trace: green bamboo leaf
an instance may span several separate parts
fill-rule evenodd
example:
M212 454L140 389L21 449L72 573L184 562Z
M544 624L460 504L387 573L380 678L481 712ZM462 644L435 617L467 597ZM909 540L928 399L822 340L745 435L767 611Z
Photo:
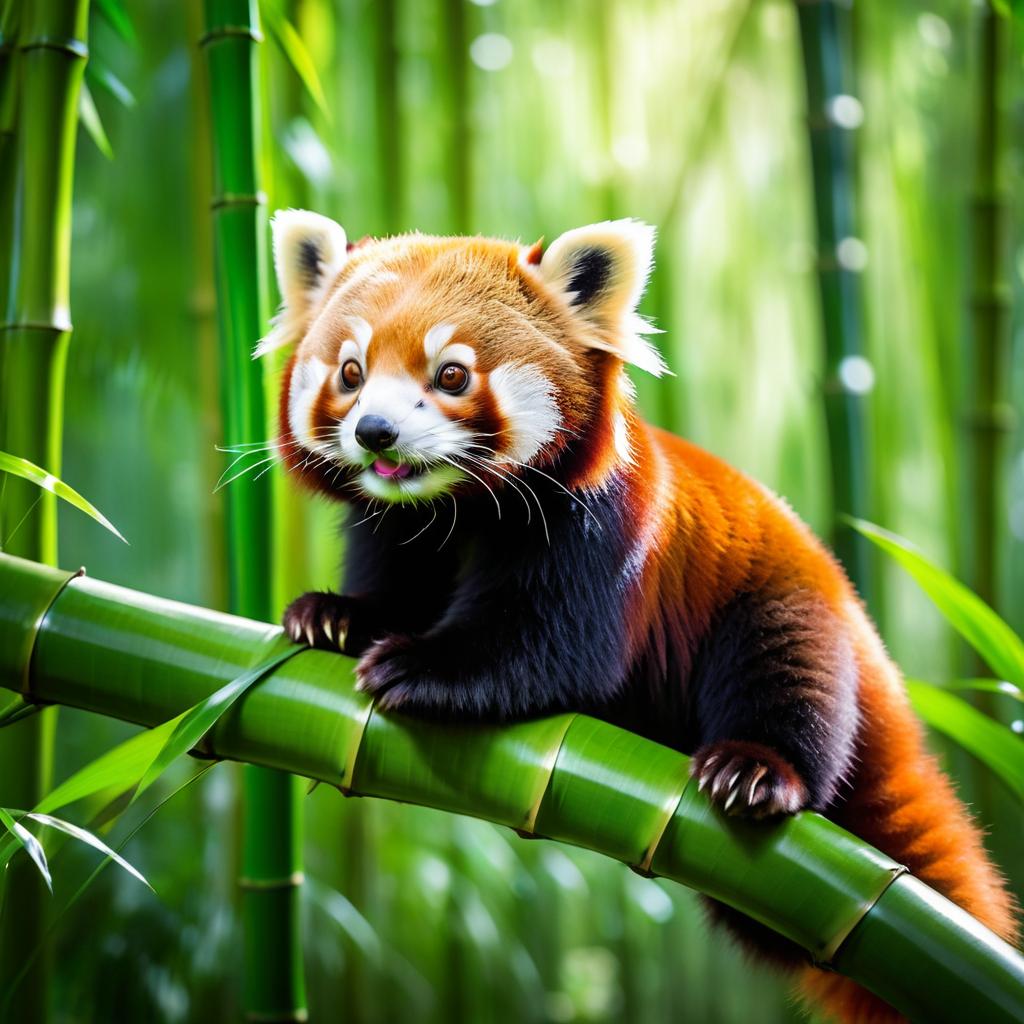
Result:
M139 880L152 891L152 887L143 875L133 866L101 840L89 831L65 820L48 815L33 812L26 815L31 819L49 827L56 829L101 852L128 873Z
M35 809L40 813L48 813L103 791L122 793L138 786L147 772L166 745L186 713L130 738L108 751L76 772L42 799Z
M109 160L113 159L114 153L88 85L83 80L79 101L79 114L83 125L101 153Z
M126 108L130 109L135 107L137 102L135 96L129 88L113 71L109 66L92 58L89 62L86 69L86 77L89 82L100 87L116 99Z
M270 671L303 649L294 645L290 645L224 686L191 708L176 720L175 728L139 782L138 793L143 792L164 772L173 760L195 747L223 714L255 683Z
M907 680L907 686L915 711L930 726L953 740L983 763L1008 786L1018 799L1024 801L1024 743L1005 726L982 713L961 698L940 687L919 680Z
M14 694L0 705L0 729L37 713L42 709L41 705L27 701L19 694Z
M120 0L96 0L96 6L103 16L119 35L128 43L135 45L137 39L134 27Z
M1024 643L995 611L969 589L944 570L935 565L903 538L864 520L849 518L849 522L855 529L892 557L910 573L954 629L962 636L997 674L1018 687L1024 687Z
M26 459L0 451L0 472L6 472L35 484L61 498L88 515L126 543L125 539L113 524L89 502L76 491L64 482L40 467Z
M271 34L302 81L308 93L324 116L329 120L330 115L322 85L314 62L302 38L294 27L273 3L266 2L261 5L261 12Z
M17 821L13 817L7 809L0 808L0 822L4 825L15 842L12 847L20 845L32 859L38 868L48 888L52 893L52 880L44 850L36 837ZM6 863L11 857L7 854L0 863Z
M1024 703L1024 690L1008 681L982 678L957 679L946 685L945 689L989 692L1003 695Z
M28 953L17 976L13 979L5 997L0 1006L0 1019L8 1019L10 1004L17 986L28 972L56 930L63 917L71 909L109 863L112 859L106 856L93 870L58 912L52 916L49 927L39 943ZM215 766L212 761L200 769L157 803L120 841L117 846L117 852L122 851L135 836L163 807L179 793L201 778Z

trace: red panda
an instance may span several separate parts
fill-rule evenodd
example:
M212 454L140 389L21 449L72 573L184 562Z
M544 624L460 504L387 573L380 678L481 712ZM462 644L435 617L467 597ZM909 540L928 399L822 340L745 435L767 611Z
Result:
M636 411L625 363L660 375L665 364L643 336L653 330L635 312L652 263L654 229L627 219L571 230L546 249L488 239L410 235L349 245L342 227L313 213L280 211L273 221L274 258L284 305L259 353L298 341L284 375L280 404L280 454L292 474L350 509L342 593L308 593L290 604L283 621L292 638L359 657L357 683L385 709L460 719L510 720L570 709L586 711L692 755L692 773L726 813L763 818L813 808L878 847L1009 940L1016 934L1011 898L983 849L978 830L926 748L899 675L841 567L788 506L767 489L692 444L645 424ZM896 1021L897 1013L847 979L808 966L806 954L727 908L715 911L740 938L803 976L804 990L842 1021Z

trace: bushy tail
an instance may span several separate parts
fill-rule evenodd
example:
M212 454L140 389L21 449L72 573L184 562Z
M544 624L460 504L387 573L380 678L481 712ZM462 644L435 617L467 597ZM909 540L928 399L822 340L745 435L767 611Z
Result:
M923 730L913 713L896 669L880 650L874 649L862 668L861 689L862 720L857 768L852 781L852 796L831 815L836 822L908 867L911 872L984 923L999 936L1012 943L1017 939L1014 901L997 869L988 861L979 830L936 761L925 749ZM803 994L845 1024L889 1024L902 1018L874 995L844 977L808 968L800 979Z

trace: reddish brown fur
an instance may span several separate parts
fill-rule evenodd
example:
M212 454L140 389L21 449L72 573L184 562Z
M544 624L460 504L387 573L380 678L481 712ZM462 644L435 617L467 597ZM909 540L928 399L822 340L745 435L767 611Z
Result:
M547 446L541 461L571 490L599 487L613 471L625 476L630 520L646 552L640 585L631 589L626 614L629 658L687 674L716 616L737 597L754 592L787 603L806 595L821 607L807 617L821 629L820 643L838 643L856 662L859 715L855 759L842 794L825 813L885 852L1010 941L1016 936L1012 902L999 875L987 858L977 829L925 747L922 729L913 715L900 678L839 565L783 502L736 470L686 441L642 423L621 380L621 361L589 344L579 319L522 264L517 246L485 239L445 239L411 236L358 246L328 292L300 348L300 358L315 356L336 367L339 339L349 333L345 317L358 314L374 324L368 369L423 370L423 333L438 322L458 323L459 338L473 343L482 379L499 364L520 360L523 352L556 386L564 431ZM895 1021L898 1015L870 994L844 978L808 968L803 989L847 1022ZM345 483L293 446L286 411L291 362L285 372L281 418L285 461L311 485L338 496ZM352 401L327 382L315 406L314 424L327 424L346 414ZM468 416L495 433L502 429L501 414L484 389ZM616 416L624 416L632 454L625 465L613 441ZM370 270L397 273L399 280L375 279ZM540 258L539 244L525 258L533 266ZM587 441L569 450L569 438L583 434Z

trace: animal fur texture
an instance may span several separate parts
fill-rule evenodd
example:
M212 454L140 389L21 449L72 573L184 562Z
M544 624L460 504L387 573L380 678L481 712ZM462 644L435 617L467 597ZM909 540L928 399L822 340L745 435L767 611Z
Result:
M544 249L482 238L404 236L349 245L342 227L316 214L285 210L274 221L275 262L285 305L259 352L297 341L280 390L280 452L291 473L348 508L347 560L341 593L306 593L288 608L284 624L295 639L358 656L358 684L385 709L458 719L512 720L569 709L586 711L692 755L692 771L723 812L761 818L813 808L881 849L1009 940L1016 934L1010 898L967 812L926 748L899 675L840 566L781 499L708 453L641 420L623 364L661 374L665 365L644 336L653 330L635 313L652 259L653 229L633 221L614 221L570 231ZM806 954L724 907L715 912L748 944L803 975L804 990L842 1021L894 1021L897 1014L852 981L809 967Z

